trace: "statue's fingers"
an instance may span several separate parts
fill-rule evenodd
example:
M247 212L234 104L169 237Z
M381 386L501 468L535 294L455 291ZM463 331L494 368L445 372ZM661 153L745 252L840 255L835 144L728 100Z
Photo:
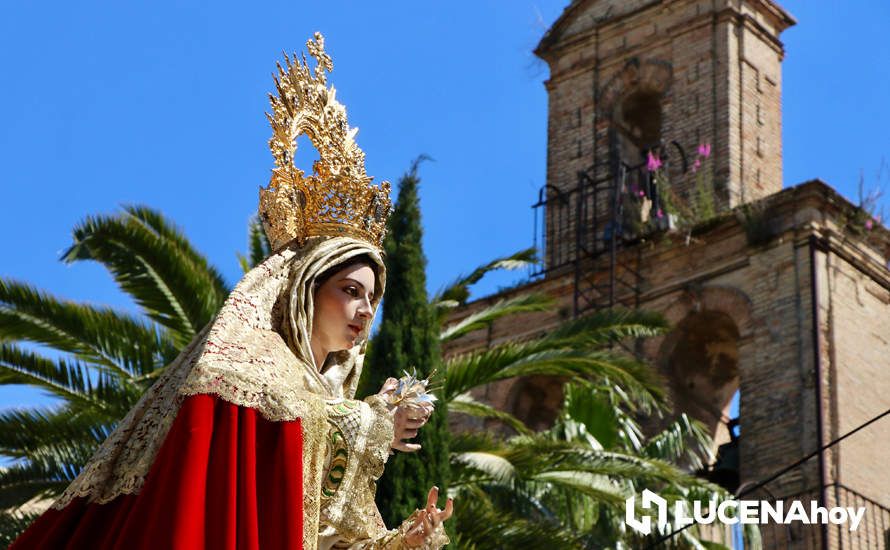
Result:
M424 535L431 535L435 528L428 514L423 521L424 531Z
M435 511L435 506L438 499L438 491L439 493L438 487L434 486L429 490L426 506L427 509L433 508Z
M441 521L445 521L451 517L453 513L453 498L447 498L445 509L439 514Z
M425 510L419 512L416 516L414 522L412 526L409 530L417 534L423 534L423 530L424 528L423 523L424 519L427 515Z

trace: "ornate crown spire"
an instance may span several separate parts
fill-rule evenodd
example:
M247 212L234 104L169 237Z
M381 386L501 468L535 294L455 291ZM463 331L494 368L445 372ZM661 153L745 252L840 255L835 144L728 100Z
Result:
M294 53L294 63L285 53L285 67L277 64L278 74L275 78L277 95L270 94L272 113L266 115L274 131L269 143L275 163L268 189L260 189L260 214L265 230L273 249L278 249L296 238L302 245L308 237L320 235L347 235L366 240L380 249L391 207L389 181L377 186L370 185L373 178L366 175L363 152L353 140L359 128L348 128L345 107L336 100L334 87L327 88L326 72L333 71L332 59L324 52L324 37L316 32L313 39L307 40L307 49L317 62L314 73L310 71L304 54L300 63ZM313 165L313 174L307 177L294 163L297 136L305 133L320 155Z

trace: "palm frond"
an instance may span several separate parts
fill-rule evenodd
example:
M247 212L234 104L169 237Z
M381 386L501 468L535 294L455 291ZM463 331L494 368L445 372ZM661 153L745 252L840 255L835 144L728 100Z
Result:
M60 494L79 472L79 468L73 469L64 465L50 464L44 461L35 461L13 465L0 472L0 509L6 509L20 506L33 499L41 497L50 497Z
M461 304L465 304L469 297L469 287L479 281L489 272L500 269L515 270L530 267L537 262L536 248L532 247L514 253L508 256L498 258L484 265L478 267L468 275L459 277L437 293L431 301L435 304L444 301L452 301Z
M457 475L452 481L452 486L457 487L482 481L488 482L509 483L515 478L515 467L505 457L489 452L468 452L452 453L450 459L453 468L473 473L471 474Z
M271 247L260 219L258 215L254 215L250 220L248 226L248 243L249 255L245 256L239 253L237 255L239 263L245 273L265 260L271 253Z
M160 214L150 216L147 209L135 209L123 215L88 217L74 229L74 243L63 255L63 261L94 260L106 265L124 291L132 295L148 316L171 331L171 335L180 347L188 343L197 332L213 318L224 300L228 291L217 271L206 262L170 224L163 223Z
M531 432L527 426L520 420L514 416L506 412L476 400L469 393L465 393L455 397L449 401L448 406L449 413L461 413L480 418L487 418L497 420L509 426L519 434L530 434Z
M8 547L17 539L20 534L24 532L31 523L39 517L40 513L36 512L23 512L12 510L0 512L0 546Z
M587 497L599 503L614 506L621 506L629 495L620 485L612 481L606 475L580 471L571 470L567 471L547 471L536 474L533 478L535 482L546 482L558 488Z
M449 444L450 451L454 453L471 452L496 452L505 449L507 445L505 441L499 438L495 438L493 434L489 432L471 431L462 431L452 434Z
M89 410L66 407L48 408L36 407L28 409L16 409L0 412L0 454L17 459L28 459L52 452L55 448L73 443L81 447L98 447L111 432L118 417Z
M518 475L530 477L546 472L583 472L620 478L634 478L651 482L682 483L692 481L693 477L680 471L669 463L653 459L648 459L624 453L586 449L582 446L563 442L555 442L537 438L509 446L504 456L517 467Z
M58 299L25 283L0 279L0 338L8 340L21 340L42 344L69 353L125 378L150 372L165 361L171 359L175 352L172 341L154 326L137 318L112 309L78 304Z
M559 341L565 339L569 340L578 345L595 348L630 338L643 338L656 336L665 332L670 328L665 318L659 313L637 310L599 310L579 318L565 322L547 336L550 340Z
M552 431L560 433L568 439L579 439L581 435L589 434L603 449L614 449L619 440L619 434L620 428L618 420L620 409L611 401L608 391L599 384L584 382L574 382L565 384L564 393L563 416ZM569 433L579 431L566 429L579 424L584 427L584 433Z
M230 289L220 271L209 263L206 257L196 249L178 227L171 221L167 219L158 211L142 205L124 205L123 209L134 219L140 221L162 238L174 244L178 251L182 253L192 264L198 268L211 280L214 292L224 297L228 294Z
M0 384L25 384L39 387L69 402L71 405L99 411L110 411L113 407L112 402L128 407L133 404L141 391L134 387L129 387L121 383L119 379L106 374L98 376L96 383L91 380L88 367L80 362L69 362L61 359L54 361L19 347L13 344L3 343L0 347Z
M472 313L463 319L444 328L440 334L440 341L445 342L454 340L475 330L488 327L496 320L503 317L520 313L548 311L553 308L554 302L552 298L539 294L524 294L511 298L501 300L479 311Z
M459 453L485 453L503 458L515 468L515 474L518 479L532 480L541 475L560 472L586 473L619 478L633 478L654 483L687 484L698 485L699 480L666 462L619 452L597 450L578 443L552 439L546 434L535 434L531 436L516 436L502 443L492 438L479 435L454 439Z
M708 463L714 458L709 456L712 440L706 429L702 423L682 413L679 417L659 433L647 440L642 450L644 456L677 462L687 460L691 469L696 470L703 467L702 456Z
M486 493L478 488L469 488L458 493L455 500L455 511L457 535L454 543L456 547L468 550L482 550L496 548L556 548L568 550L581 548L578 538L575 534L555 523L532 521L514 514L511 510L495 507Z
M506 342L492 348L479 350L467 354L455 356L446 361L444 382L440 397L446 401L477 386L512 377L539 375L559 376L574 379L609 378L626 387L632 396L646 408L659 407L664 400L665 393L657 375L647 366L634 360L604 351L587 351L574 349L570 347L553 349L553 343L546 338L527 342Z

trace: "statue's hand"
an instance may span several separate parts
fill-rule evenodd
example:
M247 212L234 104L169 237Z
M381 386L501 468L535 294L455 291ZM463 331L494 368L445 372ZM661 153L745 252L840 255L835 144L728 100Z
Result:
M433 406L430 402L421 404L410 404L396 406L394 414L394 436L390 448L406 452L415 452L421 449L421 445L408 443L403 440L415 438L419 429L427 423L433 411ZM399 383L395 378L388 378L378 394L385 395L394 391Z
M396 408L394 418L394 436L391 448L405 452L415 452L421 449L421 444L408 443L403 440L414 438L417 434L419 429L428 422L430 416L433 410L431 405L424 404L423 406L411 405L401 405Z
M433 487L429 492L426 507L425 509L416 511L413 516L413 521L409 526L404 536L404 541L407 546L413 548L422 546L433 536L437 529L441 530L440 525L452 516L453 510L453 499L448 498L444 510L437 509L436 504L438 497L438 487Z

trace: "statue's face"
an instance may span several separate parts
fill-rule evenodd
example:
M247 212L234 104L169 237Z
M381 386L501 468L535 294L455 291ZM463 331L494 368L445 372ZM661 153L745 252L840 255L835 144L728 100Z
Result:
M373 311L371 302L374 298L375 276L372 268L364 263L347 267L331 276L316 292L314 300L314 312L312 332L313 343L316 343L328 353L351 348L356 342L358 336L367 326L371 319Z

